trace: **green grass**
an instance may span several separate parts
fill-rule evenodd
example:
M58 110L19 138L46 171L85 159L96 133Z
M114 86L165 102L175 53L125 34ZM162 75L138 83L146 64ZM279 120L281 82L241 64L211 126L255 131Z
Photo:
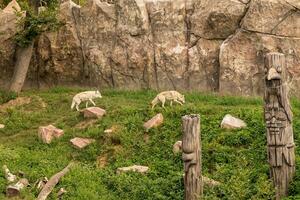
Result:
M262 100L258 98L226 97L196 93L186 93L186 104L182 107L178 105L164 109L157 107L153 112L150 108L149 103L155 96L155 91L118 91L108 90L102 92L103 98L96 100L97 105L107 110L107 115L92 126L84 129L76 128L76 125L84 120L77 112L70 110L72 96L82 90L78 89L55 88L47 91L28 91L19 95L33 98L30 104L11 109L6 112L0 113L0 122L6 125L5 129L0 130L0 165L6 164L13 172L24 171L32 186L36 180L45 176L49 177L60 170L72 160L76 162L75 166L60 182L52 193L49 199L56 199L56 193L63 186L68 192L62 199L119 200L182 200L184 195L182 178L183 170L183 165L180 154L176 155L172 154L172 145L181 138L181 116L192 113L199 113L201 117L201 126L203 158L203 174L222 183L219 187L212 188L204 187L204 199L210 200L219 199L237 200L256 199L271 199L275 196L269 177L269 173L266 155L266 147L265 130L263 120ZM55 140L49 145L42 143L37 136L38 126L51 124L63 129L66 133L62 138ZM230 131L222 130L219 126L224 115L229 113L246 121L248 125L247 129ZM149 174L144 175L133 173L117 175L116 168L134 164L150 166ZM145 133L141 124L159 112L163 113L165 120L162 126ZM69 140L75 136L90 137L96 139L95 143L82 150L77 150L71 146ZM294 125L296 146L299 142L300 120L300 102L293 99ZM290 199L300 199L300 172L297 167L296 180L292 183ZM39 192L35 189L30 187L21 194L24 199L34 199ZM0 177L0 199L5 199L6 180L1 172ZM97 167L97 156L108 155L107 165L104 169ZM112 126L118 127L116 132L110 137L105 134L104 130ZM300 165L300 152L297 148L297 164ZM47 107L43 108L40 98L46 103Z

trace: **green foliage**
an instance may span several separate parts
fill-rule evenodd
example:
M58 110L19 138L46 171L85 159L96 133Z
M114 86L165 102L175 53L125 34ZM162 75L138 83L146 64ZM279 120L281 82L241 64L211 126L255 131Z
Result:
M72 160L76 160L76 166L61 181L55 188L49 199L56 199L56 192L63 186L68 192L63 199L122 200L182 200L184 195L182 178L183 170L183 165L180 154L174 155L172 151L172 145L181 138L181 116L191 113L199 113L201 117L201 122L203 173L206 176L222 183L219 187L212 188L204 187L204 200L226 199L224 200L273 199L274 195L273 187L269 177L269 169L267 163L265 129L263 121L262 99L231 97L222 97L215 95L207 95L196 93L186 93L186 103L183 107L178 105L164 109L158 107L154 110L150 109L149 103L154 97L156 93L152 91L124 91L108 90L102 92L103 98L95 100L97 105L107 110L107 115L102 119L98 120L91 126L79 129L78 124L85 120L78 112L69 110L73 95L81 90L61 87L39 92L29 91L20 95L32 97L32 103L0 113L0 122L6 125L6 129L0 129L0 164L6 164L13 172L24 171L31 184L43 176L49 177L60 170ZM65 133L63 137L54 141L48 145L41 143L37 136L37 130L40 125L51 124L64 129ZM249 126L245 129L229 131L220 128L220 123L225 114L231 114L245 120ZM150 167L150 171L145 175L134 173L118 175L114 172L119 167L129 166L134 164L146 165ZM163 125L146 133L141 124L159 112L163 113L165 120ZM69 140L75 136L95 138L96 142L82 150L75 149L70 144ZM300 105L298 100L293 100L295 138L296 146L299 141L300 119ZM291 187L291 194L288 199L296 199L300 197L300 171L297 167L296 177ZM23 194L23 199L34 199L38 192L31 187ZM98 168L97 157L107 155L107 166L103 168ZM6 184L5 178L0 173L0 191L4 191ZM112 126L116 127L116 132L109 136L103 131ZM300 165L300 150L297 148L297 165ZM46 109L41 106L41 98L47 105ZM4 194L0 193L0 199L4 198Z
M12 0L0 0L0 8L2 9Z
M0 90L0 104L6 103L7 102L11 100L16 98L17 96L18 95L14 92L2 90Z
M57 18L57 9L55 3L54 5L50 4L45 11L41 12L38 14L25 2L20 2L21 8L22 6L22 11L26 11L26 17L21 17L23 13L17 13L21 16L20 17L19 23L20 29L16 35L15 34L15 39L17 44L22 47L25 47L32 43L36 37L37 37L44 32L57 30L62 24Z

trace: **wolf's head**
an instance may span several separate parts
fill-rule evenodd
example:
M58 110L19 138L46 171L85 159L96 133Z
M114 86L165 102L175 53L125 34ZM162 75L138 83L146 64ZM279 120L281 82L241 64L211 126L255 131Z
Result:
M102 96L100 92L99 91L98 89L96 92L95 90L95 96L99 98L102 98Z
M180 101L183 103L185 103L185 96L181 94L180 94L178 98L179 98L179 102Z

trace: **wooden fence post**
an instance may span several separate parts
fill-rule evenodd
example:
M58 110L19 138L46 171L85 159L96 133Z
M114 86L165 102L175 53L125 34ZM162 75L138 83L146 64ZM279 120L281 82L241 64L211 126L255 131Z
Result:
M265 60L265 92L264 99L265 103L264 108L264 114L267 132L268 158L271 176L275 187L276 195L276 200L280 199L288 194L288 186L294 175L295 171L295 155L294 148L295 148L293 135L292 120L292 113L289 102L288 94L287 75L285 63L285 58L284 54L278 53L267 53Z
M182 158L184 162L184 170L185 174L184 178L185 196L185 200L200 200L203 192L202 174L201 171L201 145L200 122L200 115L187 115L182 117L182 129L183 133L182 144L182 151L183 153Z

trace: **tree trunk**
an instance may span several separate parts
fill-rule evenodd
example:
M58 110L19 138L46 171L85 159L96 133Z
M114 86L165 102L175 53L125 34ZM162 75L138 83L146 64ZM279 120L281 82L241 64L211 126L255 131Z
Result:
M287 77L284 54L278 53L270 53L266 55L265 66L265 89L264 102L265 100L264 113L267 132L268 158L270 166L270 171L275 188L276 194L276 200L280 199L288 195L288 186L294 176L295 170L295 160L294 143L292 123L292 113L289 102L288 94Z
M20 47L17 49L16 56L16 60L13 77L11 81L10 90L11 91L19 93L22 89L23 86L26 79L27 74L30 62L33 52L33 46L34 42L30 42L32 43L27 47Z
M185 196L185 200L200 200L203 192L203 187L201 169L201 148L200 125L200 115L187 115L182 117L182 128L183 132L182 145L182 151L183 153L182 158L184 162L184 170L185 174L184 178Z

